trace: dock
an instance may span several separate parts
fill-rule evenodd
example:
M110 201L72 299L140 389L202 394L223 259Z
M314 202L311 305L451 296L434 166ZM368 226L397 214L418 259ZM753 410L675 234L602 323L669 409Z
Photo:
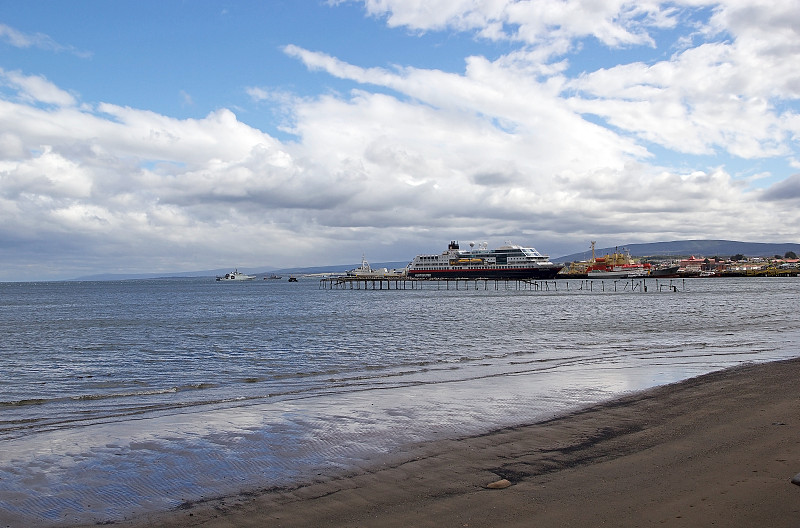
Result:
M412 290L431 289L448 291L483 290L543 291L610 292L676 292L685 290L685 279L632 278L622 279L582 279L540 280L483 278L422 279L402 276L373 277L352 276L342 276L324 277L320 279L319 288L333 290Z

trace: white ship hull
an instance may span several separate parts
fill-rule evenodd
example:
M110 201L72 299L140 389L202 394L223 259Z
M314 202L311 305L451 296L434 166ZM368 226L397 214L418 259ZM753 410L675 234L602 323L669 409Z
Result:
M256 277L239 272L236 270L233 272L227 273L223 276L217 276L215 281L247 281L256 279Z

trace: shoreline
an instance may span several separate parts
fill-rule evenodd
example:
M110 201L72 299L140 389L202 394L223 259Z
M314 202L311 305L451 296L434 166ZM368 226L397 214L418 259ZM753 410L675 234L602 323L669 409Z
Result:
M113 525L131 528L162 526L168 528L250 526L382 526L582 526L606 523L615 526L796 526L800 509L800 488L789 481L800 472L800 396L793 390L800 376L800 358L760 364L747 364L636 393L535 424L502 429L476 436L425 443L348 474L294 487L257 490L240 495L188 503L175 510L142 515ZM510 485L501 489L488 489L489 484L504 480Z

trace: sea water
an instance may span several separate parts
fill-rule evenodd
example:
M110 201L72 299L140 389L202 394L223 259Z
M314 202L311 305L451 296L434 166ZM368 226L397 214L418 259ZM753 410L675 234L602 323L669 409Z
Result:
M799 278L742 278L556 281L532 285L499 282L424 283L413 290L330 289L314 278L223 283L207 278L89 282L2 283L0 291L0 525L51 526L114 521L145 512L175 508L184 503L277 486L291 486L355 470L421 442L481 433L501 427L534 422L634 391L749 362L769 361L798 356L800 317L797 308Z

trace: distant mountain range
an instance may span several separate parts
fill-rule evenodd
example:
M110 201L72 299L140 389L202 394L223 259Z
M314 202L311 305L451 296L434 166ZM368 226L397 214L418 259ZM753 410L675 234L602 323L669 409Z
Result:
M679 241L621 245L616 247L595 248L595 256L604 256L617 250L629 252L632 257L678 257L685 256L712 257L717 256L724 258L739 254L749 257L771 257L775 255L784 256L789 250L800 256L800 244L790 243L759 243L717 240L687 240ZM212 277L232 271L229 269L148 274L100 274L84 276L74 279L95 281L166 278ZM343 273L347 270L358 267L360 263L348 265L334 265L298 268L289 268L281 269L267 268L261 272L246 271L259 277L271 275L298 275L324 273ZM591 259L591 249L585 251L550 259L557 264ZM413 256L406 261L372 263L373 268L384 268L392 269L405 267Z
M595 256L604 256L618 250L622 252L628 251L632 257L687 257L691 256L704 257L717 257L726 258L739 254L749 257L771 257L778 255L782 257L790 251L800 256L800 244L790 243L759 243L718 240L687 240L679 241L621 245L616 247L595 248ZM555 262L562 263L591 259L591 248L586 251L551 259Z
M110 273L81 276L70 280L81 281L101 281L147 279L212 277L221 276L232 271L232 269L205 270L184 272L170 272L139 274ZM287 268L280 269L270 268L261 268L262 271L253 271L260 268L244 268L240 271L256 276L260 279L272 275L278 275L287 280L289 275L301 275L335 273L342 273L360 266L360 261L358 264ZM404 268L410 261L400 261L396 262L371 263L372 268Z

